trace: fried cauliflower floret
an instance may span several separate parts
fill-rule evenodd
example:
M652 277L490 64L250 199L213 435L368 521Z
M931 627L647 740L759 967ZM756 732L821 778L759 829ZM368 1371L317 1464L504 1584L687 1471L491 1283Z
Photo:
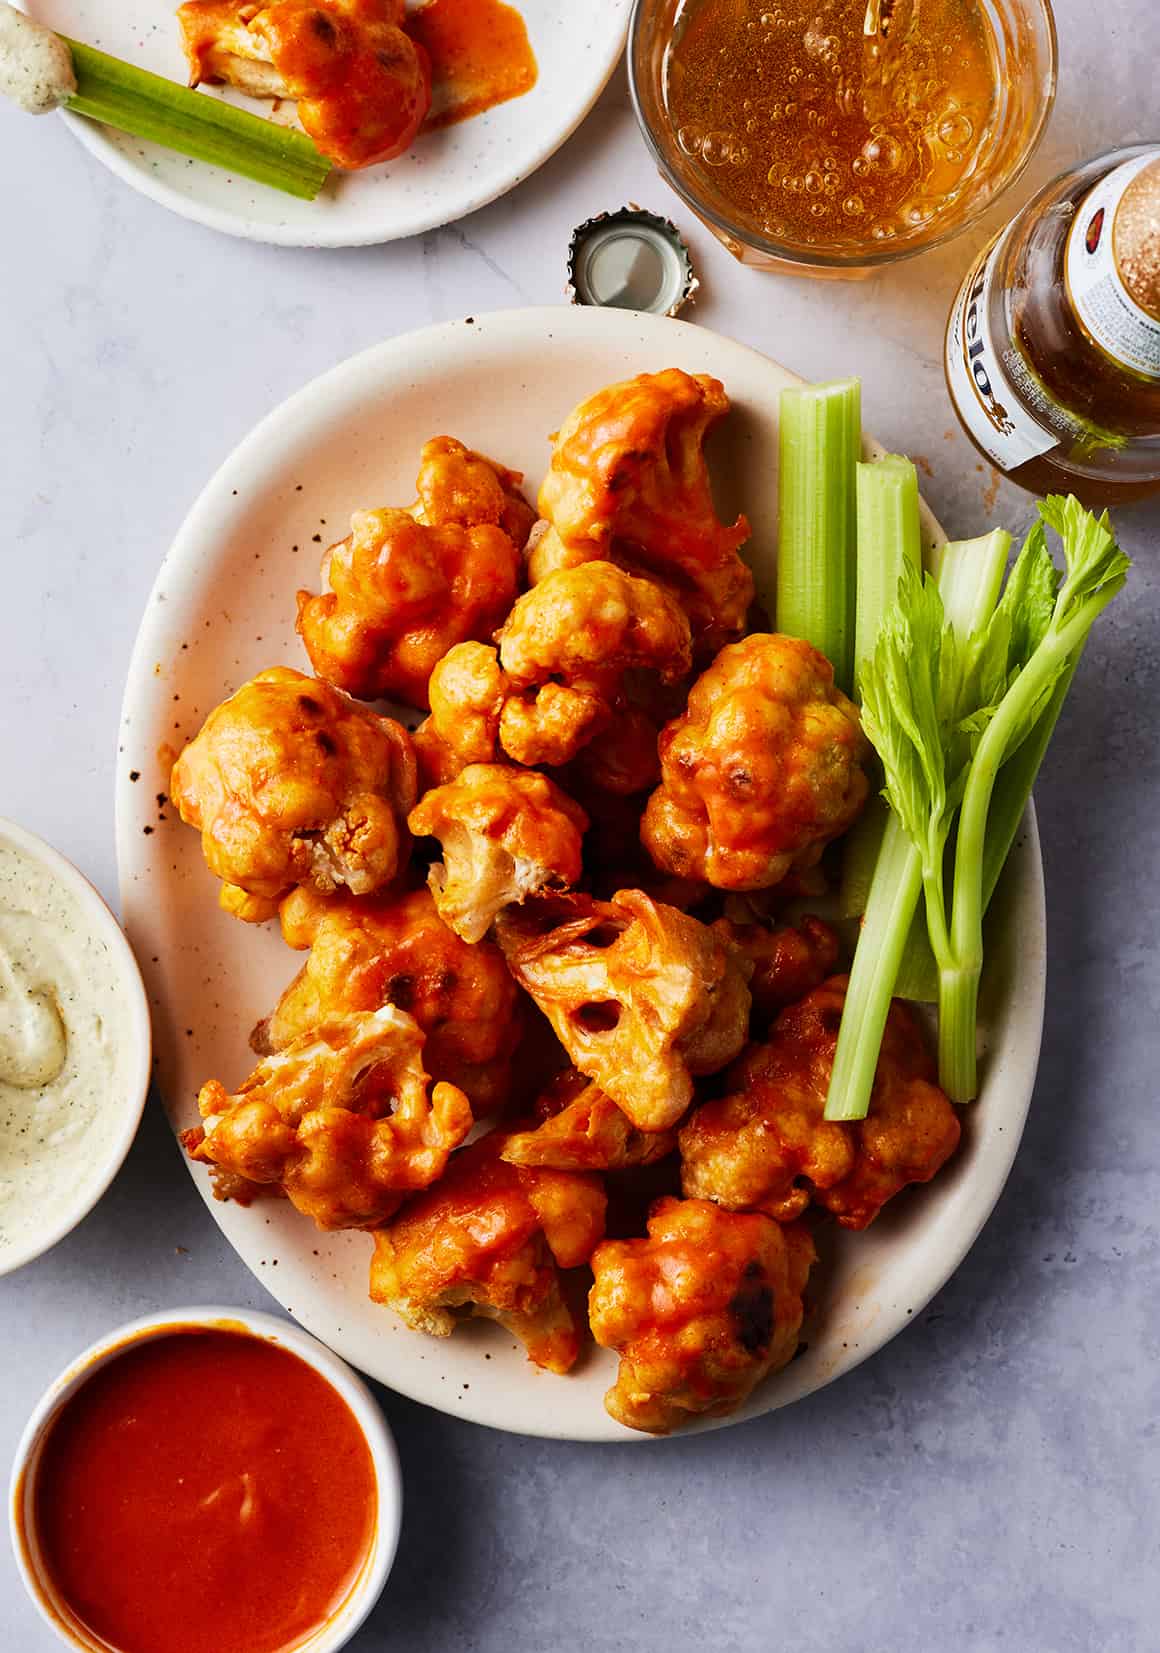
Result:
M658 867L681 876L699 877L721 889L751 890L774 886L792 870L816 864L826 843L849 829L869 792L864 765L868 750L856 707L834 686L832 665L806 642L778 634L754 634L724 649L691 689L686 712L667 725L659 740L663 782L650 798L642 825L642 840Z
M431 72L427 52L404 32L402 0L277 0L265 6L252 0L189 0L176 11L192 84L229 84L256 98L297 100L299 120L320 151L342 169L357 169L393 158L411 145L431 105Z
M686 676L690 661L688 624L677 606L652 582L633 578L605 562L559 572L517 600L498 636L499 649L466 642L451 649L433 670L429 685L431 714L415 736L427 784L446 784L468 763L493 762L505 755L522 765L564 765L621 716L627 706L626 683L635 676L654 673L670 684Z
M535 583L556 569L604 559L655 579L673 592L689 617L699 658L709 658L724 643L740 637L754 593L753 577L737 551L750 534L744 515L728 527L716 517L703 450L706 434L728 413L729 401L719 380L671 369L608 386L577 406L555 437L550 467L539 494L539 509L551 527L537 539L528 570Z
M326 893L342 886L366 895L392 881L410 854L404 819L417 798L416 764L410 737L398 723L355 704L326 684L286 667L264 670L214 710L174 764L168 792L183 821L201 831L205 862L222 883L221 905L241 918L256 922L274 916L280 898L296 885L310 885Z
M472 450L453 437L441 436L430 439L422 449L417 486L418 499L410 512L419 522L434 526L453 524L468 528L491 524L499 527L522 552L537 515L521 491L522 473L514 472Z
M473 1120L465 1094L449 1083L436 1084L430 1096L422 1059L423 1034L411 1016L389 1005L377 1010L333 1017L261 1061L235 1094L214 1079L202 1086L197 1103L205 1125L187 1141L192 1157L252 1184L278 1184L293 1204L323 1230L372 1226L390 1215L409 1192L427 1187L442 1174L452 1150L465 1139Z
M508 687L495 648L476 642L466 642L453 647L435 667L428 684L431 714L415 733L414 739L424 790L449 783L469 764L494 762L499 754L499 722Z
M612 720L628 671L655 670L666 683L683 678L690 668L689 626L679 607L653 581L632 577L608 562L598 561L549 575L517 601L499 635L499 659L509 690L500 718L499 737L504 750L519 764L565 764Z
M667 682L681 678L689 670L689 633L681 613L652 580L633 577L609 563L597 561L576 569L560 570L521 597L500 633L500 662L512 683L518 688L543 683L556 674L568 680L588 681L610 671L620 674L632 668L657 670Z
M440 1184L407 1203L392 1223L376 1232L369 1293L374 1301L390 1306L411 1328L437 1336L449 1336L462 1316L456 1310L497 1320L521 1340L533 1362L559 1374L569 1371L578 1356L582 1331L560 1291L559 1269L585 1264L604 1232L605 1196L598 1177L511 1165L500 1157L505 1138L495 1132L456 1154Z
M846 978L836 976L781 1013L767 1043L751 1046L725 1076L731 1093L701 1106L680 1133L683 1190L691 1196L711 1199L732 1209L758 1209L783 1222L794 1218L813 1200L849 1229L865 1229L887 1201L909 1183L929 1181L953 1153L960 1138L960 1123L950 1101L934 1082L935 1067L914 1014L900 1001L894 1001L887 1021L868 1117L860 1122L825 1122L824 1110L845 997Z
M767 1024L781 1009L805 997L833 973L841 950L837 931L820 919L807 915L797 925L783 924L771 928L759 923L735 923L726 918L717 920L713 928L740 951L754 968L749 983L755 1019Z
M731 946L699 922L632 889L603 902L577 894L505 911L497 922L497 935L513 975L544 1012L574 1065L618 1104L633 1125L643 1131L661 1131L675 1125L692 1101L694 1076L717 1072L738 1053L745 1037L750 1005L746 964Z
M460 642L490 637L513 605L518 588L522 562L516 544L499 526L486 522L468 527L452 522L428 527L404 511L385 508L354 512L349 536L330 550L327 568L328 589L319 595L298 591L297 628L316 674L360 699L389 698L427 709L430 673L449 649Z
M580 877L582 836L588 824L585 814L548 776L496 764L473 764L464 769L453 782L428 792L409 815L410 830L417 836L433 836L440 841L444 859L430 866L429 885L441 918L464 942L480 942L499 911L545 889L568 887Z
M727 1213L707 1201L669 1198L657 1200L649 1216L647 1238L602 1242L591 1259L595 1282L589 1297L589 1320L595 1340L621 1356L617 1382L605 1395L605 1407L613 1418L630 1428L663 1435L701 1415L718 1416L735 1411L766 1376L784 1366L794 1355L803 1316L802 1295L815 1254L810 1237L799 1227L782 1228L763 1215Z
M567 1170L606 1171L655 1164L676 1149L677 1132L673 1129L647 1133L637 1129L615 1102L575 1069L568 1069L556 1078L535 1104L535 1113L541 1122L536 1129L509 1134L502 1155L510 1163Z
M477 1116L506 1102L510 1087L512 1058L523 1030L518 991L494 942L467 945L442 922L428 889L356 898L343 891L327 897L302 887L285 898L280 909L282 935L290 947L309 951L309 958L282 995L272 1014L255 1028L250 1044L260 1056L279 1050L333 1017L392 1004L411 1015L426 1037L422 1058L434 1080L451 1082L467 1095Z

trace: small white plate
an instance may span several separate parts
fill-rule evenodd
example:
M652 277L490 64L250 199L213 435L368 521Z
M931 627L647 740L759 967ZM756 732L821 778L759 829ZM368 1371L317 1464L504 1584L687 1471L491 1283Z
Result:
M744 507L754 530L747 552L769 600L776 532L778 395L796 376L739 344L685 323L622 311L560 308L498 313L421 331L381 344L314 381L258 425L208 484L163 564L141 627L126 690L118 788L118 848L123 906L153 1001L160 1085L176 1128L196 1124L195 1093L209 1076L236 1085L254 1065L246 1037L302 963L271 926L249 927L223 915L196 835L156 801L167 787L169 750L193 735L210 709L256 670L281 662L307 667L293 629L295 587L316 583L320 546L341 537L352 507L410 500L421 443L435 433L450 433L526 474L532 498L545 468L549 437L575 402L610 380L674 365L722 378L735 408L712 442L713 475L725 520ZM984 1093L966 1114L962 1149L931 1187L902 1194L866 1234L852 1235L827 1227L820 1307L806 1328L807 1350L727 1423L797 1400L846 1372L889 1340L938 1290L965 1256L1005 1183L1024 1124L1036 1070L1044 1005L1045 935L1042 872L1034 820L1030 814L997 898L984 989ZM247 1209L213 1201L204 1169L190 1168L220 1227L263 1283L295 1317L347 1359L398 1391L453 1414L517 1432L581 1440L641 1439L608 1418L601 1400L616 1371L612 1354L592 1349L567 1379L537 1371L499 1327L476 1322L439 1341L411 1331L366 1297L371 1241L361 1233L322 1234L286 1204L264 1200ZM927 539L940 536L928 513Z
M111 170L143 194L186 217L229 234L280 245L330 247L378 244L418 234L466 216L506 193L540 167L570 136L598 98L623 50L630 0L513 0L523 16L538 67L538 81L528 93L467 121L423 136L399 159L355 173L333 173L316 202L304 202L71 114L63 115L82 142ZM183 84L188 71L180 46L175 0L15 0L22 8L62 33ZM270 105L206 89L202 95L223 96L266 115Z

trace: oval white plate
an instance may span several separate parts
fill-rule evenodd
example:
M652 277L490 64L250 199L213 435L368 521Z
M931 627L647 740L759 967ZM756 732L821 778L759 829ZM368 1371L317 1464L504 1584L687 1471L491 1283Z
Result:
M175 1128L196 1124L195 1092L208 1076L236 1084L253 1066L246 1036L301 964L271 926L249 927L223 916L197 840L162 803L170 749L195 733L207 711L253 672L278 662L306 665L293 629L295 587L315 584L320 546L341 536L352 507L411 499L419 447L428 436L446 431L524 471L533 491L545 468L549 435L576 401L611 379L672 365L721 377L735 408L714 441L713 469L725 518L743 505L754 527L749 552L768 592L775 540L778 395L795 376L747 348L685 323L626 312L561 308L506 312L433 328L381 344L315 381L260 423L207 486L162 566L141 627L126 690L118 783L118 845L123 909L153 1000L160 1082ZM933 1187L907 1193L863 1236L825 1231L824 1294L806 1333L808 1350L758 1392L732 1422L793 1401L837 1377L883 1345L932 1297L965 1255L1004 1186L1022 1129L1036 1070L1044 1003L1045 933L1041 861L1030 815L999 895L984 991L988 1047L983 1095L966 1115L963 1148ZM324 1235L280 1201L259 1202L248 1209L212 1201L207 1175L192 1172L224 1234L285 1309L351 1362L401 1392L443 1410L512 1431L575 1439L637 1439L606 1416L601 1401L616 1366L611 1355L594 1349L568 1379L538 1372L500 1328L476 1322L439 1341L410 1331L366 1297L370 1242L363 1233Z
M304 202L67 113L64 117L82 142L113 172L151 199L201 224L242 237L291 246L348 246L378 244L420 233L464 217L501 196L541 166L575 130L602 91L623 49L630 0L590 0L579 6L563 0L514 0L524 18L539 70L537 84L523 96L455 126L423 136L399 159L355 173L333 173L316 202ZM63 33L182 83L187 74L175 17L178 0L16 0L19 6ZM230 93L232 100L263 114L269 106Z

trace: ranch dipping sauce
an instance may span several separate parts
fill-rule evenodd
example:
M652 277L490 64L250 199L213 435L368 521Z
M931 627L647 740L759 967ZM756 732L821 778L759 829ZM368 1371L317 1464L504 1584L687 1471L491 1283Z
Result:
M7 96L26 112L36 114L48 113L64 105L78 90L71 52L66 42L46 27L6 4L0 4L0 95Z
M143 1087L140 985L114 922L53 861L0 822L0 1273L35 1254L88 1209L109 1179L113 1157L127 1145L126 1133L138 1117Z

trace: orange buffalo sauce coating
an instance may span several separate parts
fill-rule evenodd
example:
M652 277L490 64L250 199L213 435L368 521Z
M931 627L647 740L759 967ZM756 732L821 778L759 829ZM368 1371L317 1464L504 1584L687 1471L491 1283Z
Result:
M432 64L433 104L424 126L430 130L457 123L529 91L537 80L537 67L522 16L502 0L430 0L407 17L406 28L412 38L426 48Z
M129 1347L92 1376L65 1405L49 1432L36 1473L33 1516L45 1568L59 1598L83 1625L120 1653L281 1653L324 1624L349 1593L370 1550L377 1514L376 1472L364 1435L347 1403L319 1373L289 1351L244 1332L190 1326Z

